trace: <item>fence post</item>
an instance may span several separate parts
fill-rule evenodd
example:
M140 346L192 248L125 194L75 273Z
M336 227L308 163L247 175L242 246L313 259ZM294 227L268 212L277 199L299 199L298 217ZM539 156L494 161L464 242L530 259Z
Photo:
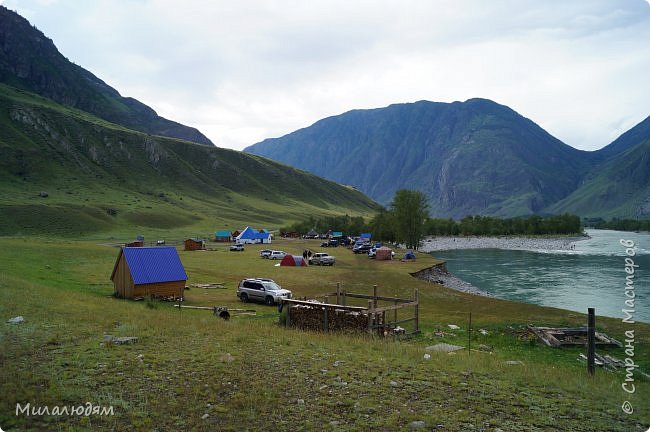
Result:
M337 291L336 289L337 296L337 300L336 304L339 305L341 304L341 283L339 282L337 282Z
M592 376L595 374L595 308L588 308L588 330L587 353L587 366L588 374Z
M415 319L415 332L419 334L419 289L415 287L415 303L416 301L414 317Z
M376 308L377 306L377 285L373 285L373 307Z

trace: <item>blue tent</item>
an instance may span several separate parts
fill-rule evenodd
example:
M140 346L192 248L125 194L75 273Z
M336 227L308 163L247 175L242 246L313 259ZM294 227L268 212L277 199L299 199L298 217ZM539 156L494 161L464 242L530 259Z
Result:
M361 233L360 236L360 238L365 239L369 239L367 240L371 239L371 233Z
M417 258L412 250L409 250L404 254L403 259L406 260L414 260Z
M267 232L260 232L248 226L235 238L238 243L252 244L259 243L271 243L271 234Z

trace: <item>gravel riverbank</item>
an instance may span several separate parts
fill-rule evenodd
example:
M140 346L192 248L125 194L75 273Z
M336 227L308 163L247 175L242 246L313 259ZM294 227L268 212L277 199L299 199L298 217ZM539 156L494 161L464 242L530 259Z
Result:
M426 253L443 250L468 249L500 249L537 251L542 250L546 251L553 250L573 250L576 242L590 238L586 236L576 236L574 237L534 238L524 237L429 237L424 240L421 247L418 250Z

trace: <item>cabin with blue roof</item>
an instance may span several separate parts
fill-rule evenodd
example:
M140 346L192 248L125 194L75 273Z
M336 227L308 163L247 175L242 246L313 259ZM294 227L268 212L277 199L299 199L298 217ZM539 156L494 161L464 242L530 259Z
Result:
M175 247L127 247L121 248L110 278L114 285L115 292L118 297L132 299L149 297L162 298L183 298L184 288L188 278Z

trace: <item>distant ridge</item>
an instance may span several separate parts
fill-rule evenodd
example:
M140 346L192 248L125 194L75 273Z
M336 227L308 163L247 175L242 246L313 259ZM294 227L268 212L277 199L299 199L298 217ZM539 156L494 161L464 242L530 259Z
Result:
M58 51L53 42L21 16L0 5L0 82L38 94L62 104L88 112L108 121L142 132L182 139L206 145L214 145L208 138L196 129L161 117L151 108L133 98L123 97L114 89L85 69L69 61Z
M432 216L461 218L472 213L505 217L543 213L549 206L566 197L578 187L583 176L592 168L594 160L589 153L572 148L553 137L536 124L507 107L485 99L471 99L465 102L441 103L425 101L393 105L383 108L352 111L318 121L313 125L280 138L268 139L249 147L245 151L271 158L345 184L350 184L382 203L388 203L397 189L404 188L421 190L429 197Z

